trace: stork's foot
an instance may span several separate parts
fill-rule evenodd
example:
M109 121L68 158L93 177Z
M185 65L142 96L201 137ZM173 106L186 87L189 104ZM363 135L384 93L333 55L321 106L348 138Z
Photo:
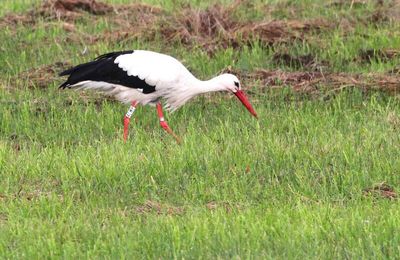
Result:
M161 103L157 103L157 111L159 119L160 125L165 131L174 137L178 144L181 144L181 140L172 130L169 126L167 122L165 120L162 109Z
M160 126L168 133L174 137L178 144L181 144L181 140L172 130L169 126L166 121L160 121Z

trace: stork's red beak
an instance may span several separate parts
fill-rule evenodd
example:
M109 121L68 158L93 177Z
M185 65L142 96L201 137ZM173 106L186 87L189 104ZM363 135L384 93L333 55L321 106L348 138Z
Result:
M256 111L253 108L251 104L245 94L242 90L236 90L238 91L234 93L237 97L247 109L254 117L258 118Z

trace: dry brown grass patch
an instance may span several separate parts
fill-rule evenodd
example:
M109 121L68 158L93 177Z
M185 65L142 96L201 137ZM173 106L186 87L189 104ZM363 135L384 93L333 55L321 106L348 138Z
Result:
M326 29L333 28L331 24L327 20L321 19L314 19L305 21L293 20L287 20L289 21L281 20L267 21L247 24L243 25L236 33L241 35L245 41L249 41L255 39L253 38L258 38L262 43L270 45L277 43L285 43L289 41L306 39L306 35L313 33L320 32Z
M53 14L54 12L60 15L67 15L73 12L79 12L84 11L93 14L98 15L102 15L114 11L112 6L102 2L98 2L94 0L48 0L42 5L42 9L47 11L50 10Z
M114 6L114 12L111 14L105 17L112 26L112 31L106 31L100 35L95 36L92 38L92 42L103 41L108 41L117 42L145 36L149 39L154 36L153 31L158 21L164 14L164 12L161 8L145 4L131 4L127 5L118 5Z
M164 204L154 201L149 200L144 203L136 208L136 212L142 214L151 213L155 213L158 215L180 215L184 213L184 208L182 207L173 206L165 204Z
M52 84L59 79L58 74L62 71L70 67L72 65L67 62L57 62L51 65L47 65L37 68L33 68L29 70L22 72L18 76L15 80L22 80L27 82L27 86L31 88L48 88L48 86Z
M336 73L310 72L286 72L279 70L268 70L260 69L252 73L245 75L241 72L246 80L261 81L263 86L267 88L279 88L283 86L290 86L295 92L312 93L320 93L322 89L327 89L331 91L338 91L349 87L353 87L368 90L377 90L394 93L398 93L400 89L400 78L394 74L376 74L378 73L362 74Z
M376 198L380 198L391 199L391 200L399 198L393 187L384 182L373 185L372 187L371 187L364 189L363 192L364 196L371 196Z
M241 206L237 204L233 204L228 202L221 202L211 201L206 204L206 208L211 211L214 211L222 209L223 210L227 213L231 213L233 211L242 209L241 208Z
M359 59L363 62L379 61L386 62L392 59L396 58L400 56L400 49L366 49L368 50L364 50L360 51L359 55Z
M321 31L332 27L329 22L323 19L315 19L307 21L300 21L296 20L286 21L282 20L276 21L260 21L256 22L246 21L239 21L234 15L234 10L238 8L242 5L242 1L238 1L231 5L226 7L219 4L211 6L204 10L197 10L190 8L185 9L170 19L161 24L154 33L160 33L165 40L170 41L177 41L185 45L191 46L196 45L203 47L207 52L211 54L218 48L225 48L229 46L236 48L245 45L251 45L255 40L259 40L262 44L267 45L278 43L284 43L295 40L301 40L305 39L307 34Z
M400 20L400 0L394 0L388 1L382 0L378 0L376 6L376 7L373 13L367 17L367 21L375 23L397 22L399 22Z
M301 55L295 56L290 54L286 52L276 52L273 56L273 62L277 65L284 65L292 68L308 70L309 71L320 71L325 68L329 67L329 62L324 60L322 61L318 61L318 59L314 56L310 54Z
M85 13L89 13L95 15L103 15L111 12L114 10L112 6L104 3L93 0L46 0L37 8L29 11L23 14L9 14L4 17L0 19L0 27L9 26L15 26L19 24L26 25L33 25L37 23L40 19L47 21L60 20L72 22L81 17Z

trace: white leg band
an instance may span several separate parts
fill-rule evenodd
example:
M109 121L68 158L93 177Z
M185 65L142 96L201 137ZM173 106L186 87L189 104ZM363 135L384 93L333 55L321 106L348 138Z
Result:
M130 118L136 109L134 106L131 106L126 114L126 117Z

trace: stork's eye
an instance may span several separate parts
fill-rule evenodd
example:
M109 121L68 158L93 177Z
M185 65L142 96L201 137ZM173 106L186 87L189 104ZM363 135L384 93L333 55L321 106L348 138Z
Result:
M234 80L234 84L238 89L239 87L239 82L235 81Z

